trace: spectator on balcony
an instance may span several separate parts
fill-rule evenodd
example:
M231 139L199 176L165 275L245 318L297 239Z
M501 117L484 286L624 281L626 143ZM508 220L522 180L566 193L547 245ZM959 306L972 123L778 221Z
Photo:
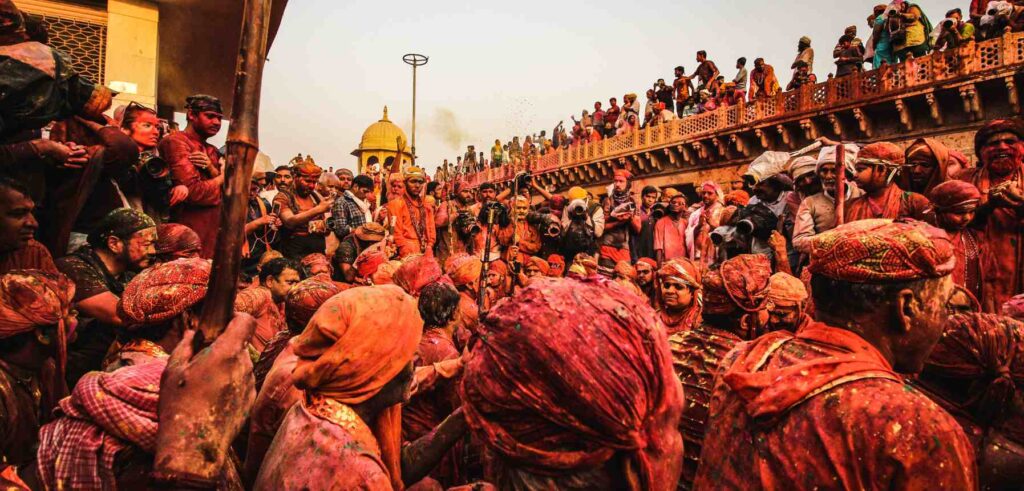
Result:
M622 112L621 116L626 116L631 113L639 118L639 105L637 101L637 94L633 93L629 93L624 95L624 102L622 108Z
M797 90L802 86L815 83L814 75L810 71L809 65L800 59L795 65L796 70L794 74L793 78L786 88L787 91Z
M517 159L521 158L522 150L518 136L514 136L509 146L508 159L510 163L514 163Z
M765 99L771 98L777 95L781 88L772 66L765 63L764 58L757 58L754 62L755 67L750 76L750 100Z
M868 17L872 24L872 34L868 45L873 49L872 62L873 69L877 69L886 64L894 64L896 61L893 44L892 33L899 30L900 22L893 9L881 5L881 10L876 6L872 17Z
M988 5L991 0L970 0L969 17L975 23L979 22L982 16L986 15L988 10Z
M604 122L605 112L602 108L602 103L599 101L595 101L594 106L594 111L592 115L592 122L591 126L603 135Z
M500 140L496 139L494 145L491 149L491 167L499 167L503 164L504 160L504 153L502 145Z
M602 135L597 129L592 126L585 128L585 136L584 142L589 143L594 143L599 141L602 139Z
M649 89L646 93L646 97L647 99L644 108L644 126L648 125L654 118L657 114L657 107L658 101L655 89Z
M933 46L934 50L939 52L956 49L961 43L961 35L955 19L946 18L941 22L937 28L933 30Z
M616 125L620 117L622 110L618 105L617 98L613 97L608 100L610 105L604 116L604 130L603 132L604 136L609 137L614 136Z
M697 105L697 115L715 110L718 106L717 102L710 92L706 90L700 90L698 94Z
M962 12L960 8L954 8L946 13L946 18L954 21L954 26L959 35L961 43L973 40L975 37L976 31L975 24L968 22L964 22Z
M672 87L667 86L664 79L659 78L655 85L656 95L657 101L665 104L671 110L674 105L674 99Z
M931 204L927 198L920 194L900 189L894 181L895 175L905 161L904 151L898 146L889 142L871 143L860 150L855 164L856 180L859 187L864 191L866 195L851 200L846 204L845 217L847 223L857 220L878 218L895 219L907 217L919 220L934 218Z
M463 162L464 166L468 169L468 172L476 172L480 170L478 166L477 158L477 154L474 145L468 145L465 153L463 157Z
M860 72L863 67L863 60L861 48L854 46L853 43L855 38L849 34L844 34L840 39L837 47L837 51L834 51L836 68L835 77L841 77Z
M675 79L673 83L675 106L675 110L678 117L684 117L684 108L688 105L694 89L692 79L685 75L685 69L682 65L674 68Z
M736 89L742 91L746 92L748 83L748 72L746 66L747 60L744 56L737 60L736 67L738 71L733 80L732 81L735 85Z
M857 37L857 27L854 25L850 25L844 31L844 36L851 36L851 47L857 48L862 58L863 58L865 52L865 48L861 39ZM842 48L842 41L843 37L841 36L836 45L833 51L833 58L839 58L841 53L844 48Z
M791 66L794 77L794 79L799 71L799 66L800 62L804 62L807 66L809 72L813 72L814 58L814 52L812 47L811 49L811 38L804 36L798 40L798 53L794 61Z
M912 57L916 58L926 55L929 50L928 40L932 29L931 23L918 5L906 1L897 4L897 12L896 16L899 20L899 29L892 34L895 55L898 61L902 62Z
M714 62L707 59L706 51L701 50L696 53L696 60L699 64L693 75L690 76L691 79L695 78L699 80L699 84L696 88L697 91L704 89L713 90L711 86L720 74L719 70Z
M638 128L638 123L636 115L632 113L628 113L626 117L620 119L617 130L616 131L616 135L620 135L632 133L634 131Z

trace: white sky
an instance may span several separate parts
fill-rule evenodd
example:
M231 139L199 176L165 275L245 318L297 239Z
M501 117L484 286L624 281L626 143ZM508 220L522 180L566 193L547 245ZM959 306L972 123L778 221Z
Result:
M417 132L418 163L431 171L446 157L453 162L469 143L488 154L495 137L506 143L512 136L551 130L558 121L592 108L593 102L635 92L643 102L643 94L658 77L671 81L673 67L680 65L693 72L695 51L704 49L728 79L735 75L735 59L746 55L749 69L759 55L775 66L782 85L786 85L799 36L810 35L816 54L815 71L822 80L834 69L830 52L846 26L857 25L860 37L867 38L866 18L875 3L837 0L645 1L578 0L501 2L436 0L432 1L291 0L268 60L263 85L260 142L276 165L284 164L297 153L312 154L321 166L356 168L356 159L351 154L366 127L380 118L383 105L389 106L389 117L411 136L411 68L402 62L402 54L414 52L430 55L430 62L418 71ZM967 0L926 0L919 3L934 23L951 7L968 8Z

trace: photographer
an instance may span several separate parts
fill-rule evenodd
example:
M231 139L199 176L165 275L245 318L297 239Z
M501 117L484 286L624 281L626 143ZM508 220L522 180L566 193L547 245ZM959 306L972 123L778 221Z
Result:
M468 216L474 217L473 224L475 224L475 215L471 211L473 204L473 191L465 181L459 180L453 184L452 192L449 199L441 203L435 211L434 219L437 232L437 240L435 244L435 254L439 263L444 264L448 257L455 252L467 252L467 244L465 238L470 236L468 228L461 231L467 233L461 233L456 220L463 213Z
M159 155L157 147L163 132L160 121L155 110L133 102L128 105L124 111L120 125L122 130L137 145L139 152L139 160L135 170L142 196L144 210L152 217L158 217L162 222L169 218L170 208L184 201L189 195L188 187L181 185L174 185L171 179L168 165Z
M608 189L608 195L603 202L603 210L608 219L606 223L604 232L599 239L600 249L599 268L603 274L610 276L618 262L622 261L631 262L629 246L631 236L639 233L641 226L640 216L636 213L637 207L636 200L631 190L631 183L632 175L626 169L618 169L614 172L613 183Z
M221 170L221 157L217 148L206 141L218 134L221 128L223 113L219 99L206 95L193 95L186 99L188 125L185 130L171 134L159 143L159 153L168 163L174 184L184 186L188 189L188 194L180 205L172 208L170 215L172 221L189 226L200 236L203 247L203 258L211 258L219 224L223 177Z
M572 262L578 253L584 253L595 256L598 250L597 239L603 234L605 221L603 208L597 203L592 202L587 191L580 187L572 187L568 192L569 203L564 209L562 219L562 254L567 262Z
M631 256L634 263L641 258L655 258L654 243L654 225L665 213L665 207L659 207L657 212L659 216L655 217L655 207L661 194L656 186L645 186L641 193L641 200L638 212L641 222L640 232L631 236L630 245Z

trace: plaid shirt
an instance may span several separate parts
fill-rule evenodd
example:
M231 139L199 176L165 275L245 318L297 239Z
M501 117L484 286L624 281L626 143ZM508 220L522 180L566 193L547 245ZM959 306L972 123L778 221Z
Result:
M333 221L333 225L332 229L338 239L343 239L360 226L364 225L366 222L365 214L351 195L347 192L333 202L331 213Z

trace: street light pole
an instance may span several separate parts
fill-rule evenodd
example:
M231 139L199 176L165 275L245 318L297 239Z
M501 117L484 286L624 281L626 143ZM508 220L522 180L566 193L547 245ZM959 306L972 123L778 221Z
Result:
M429 59L426 55L409 53L403 56L403 61L413 67L413 82L412 87L413 91L412 106L412 142L411 147L412 161L412 165L415 166L416 156L416 92L417 67L425 65Z

